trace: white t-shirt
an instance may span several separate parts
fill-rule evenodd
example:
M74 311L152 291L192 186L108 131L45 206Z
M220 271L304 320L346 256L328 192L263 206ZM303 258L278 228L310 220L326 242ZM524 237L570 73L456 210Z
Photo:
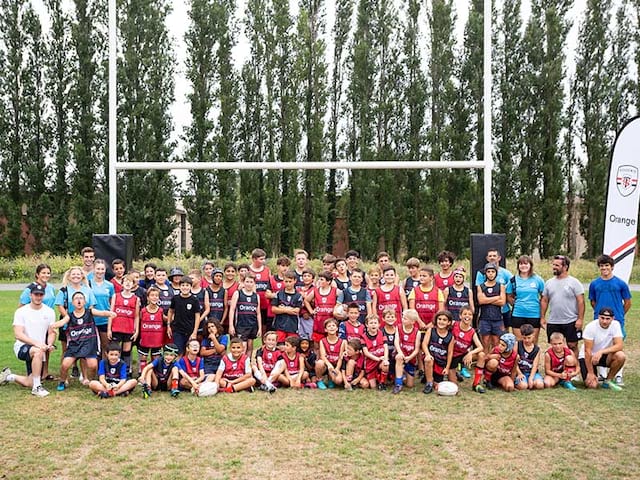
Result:
M33 309L31 303L17 309L14 316L13 326L20 326L24 327L24 334L35 341L46 343L49 326L56 322L56 317L55 312L49 307L43 304L40 309ZM18 340L14 344L14 351L16 355L24 343Z
M606 348L610 347L613 343L614 338L622 338L623 336L620 324L617 320L613 320L608 328L605 329L601 327L599 321L596 319L588 324L583 330L582 336L583 340L588 340L593 341L592 352L595 353ZM584 358L584 343L581 347L579 354L579 358Z

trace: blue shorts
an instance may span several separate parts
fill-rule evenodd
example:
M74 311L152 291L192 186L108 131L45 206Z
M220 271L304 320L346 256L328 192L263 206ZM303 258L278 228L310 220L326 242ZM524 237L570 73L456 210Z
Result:
M408 375L414 377L415 377L416 368L416 364L406 363L404 365L404 372Z
M17 353L17 359L24 361L26 365L27 375L31 375L32 369L31 362L32 364L32 359L30 355L30 351L31 345L23 344Z
M501 336L504 332L504 324L502 320L486 320L480 319L478 332L481 336L492 335Z
M538 381L543 381L543 377L538 373L535 373L534 376L534 381L540 380ZM524 382L527 383L528 383L530 375L531 374L524 374L525 378ZM520 383L516 377L515 384L516 385L518 385Z

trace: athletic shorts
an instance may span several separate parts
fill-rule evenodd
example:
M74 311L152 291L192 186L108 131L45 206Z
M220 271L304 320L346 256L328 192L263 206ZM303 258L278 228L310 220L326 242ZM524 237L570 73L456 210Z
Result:
M313 318L305 319L301 317L298 322L298 334L300 338L307 339L312 339L313 327Z
M433 375L434 382L437 383L444 382L442 381L448 380L448 376L447 378L444 377L442 373L438 373L434 372Z
M287 338L291 336L297 337L299 336L297 332L288 332L280 330L276 330L277 338L277 344L280 345L284 344L286 339Z
M594 365L594 374L598 376L597 367L602 367L609 368L607 363L608 359L608 354L603 354L600 359L597 365ZM588 373L585 360L584 358L580 358L579 361L580 370L583 381L586 380L587 374Z
M506 330L510 327L512 327L512 317L511 310L507 310L509 311L503 311L502 314L502 320Z
M459 365L460 365L464 366L463 359L466 354L455 357L453 357L451 363L450 370L456 370Z
M107 333L108 326L107 324L103 324L97 325L96 323L96 327L98 331L98 332L103 333Z
M162 346L156 347L147 347L137 346L137 350L139 355L143 357L148 357L150 354L153 358L154 357L162 355Z
M252 326L244 326L236 327L236 335L244 341L256 339L257 337L258 328L257 324Z
M535 373L534 376L534 381L541 380L539 381L543 381L543 377L538 373ZM524 382L527 383L528 383L530 376L530 374L524 374L525 378ZM514 383L517 385L520 383L517 377Z
M512 316L511 319L511 327L514 328L520 329L523 324L529 324L533 326L533 328L540 328L540 318L530 318L526 317Z
M320 342L325 336L324 334L313 332L311 338L313 342Z
M415 364L409 363L405 363L404 366L404 372L408 375L414 377L415 377L416 370L417 368Z
M501 336L505 331L504 324L502 320L488 320L480 319L479 323L479 327L478 331L481 336L493 335L497 336Z
M511 375L506 373L503 373L499 371L495 371L491 375L490 381L492 385L497 386L499 385L498 380L504 377L511 377Z
M575 322L567 324L555 324L547 323L546 332L547 330L547 341L550 342L550 338L552 333L557 332L561 332L565 337L567 343L576 343L582 339L582 330L576 330Z
M26 344L22 345L17 353L17 359L24 361L26 365L27 375L31 375L32 371L32 365L31 367L32 359L30 355L30 350L31 346Z
M128 342L132 342L131 336L132 338L133 333L116 332L112 332L112 341L120 343Z

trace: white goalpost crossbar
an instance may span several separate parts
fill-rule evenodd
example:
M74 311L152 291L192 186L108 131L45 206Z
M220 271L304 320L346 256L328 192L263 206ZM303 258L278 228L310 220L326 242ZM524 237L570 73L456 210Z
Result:
M491 111L492 79L491 62L491 0L485 0L484 5L484 100L483 107L484 121L483 128L484 134L483 161L389 161L327 162L117 162L117 33L116 0L109 0L109 143L109 234L117 234L117 171L132 170L341 170L375 170L386 169L395 170L458 169L484 169L483 195L484 233L492 233L492 204L491 193L493 160L492 162Z

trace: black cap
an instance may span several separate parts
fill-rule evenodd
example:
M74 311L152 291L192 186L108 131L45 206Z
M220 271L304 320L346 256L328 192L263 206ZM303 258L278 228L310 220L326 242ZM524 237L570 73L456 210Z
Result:
M493 263L487 263L484 267L483 271L486 272L486 270L491 269L495 270L496 272L498 271L498 267Z
M45 293L45 288L41 285L37 283L34 283L29 286L30 293L40 294L44 295Z
M598 314L604 316L614 317L614 313L612 308L608 307L604 307L600 309Z
M170 270L170 272L167 278L171 278L175 276L184 276L184 274L182 270L178 267L175 267Z

